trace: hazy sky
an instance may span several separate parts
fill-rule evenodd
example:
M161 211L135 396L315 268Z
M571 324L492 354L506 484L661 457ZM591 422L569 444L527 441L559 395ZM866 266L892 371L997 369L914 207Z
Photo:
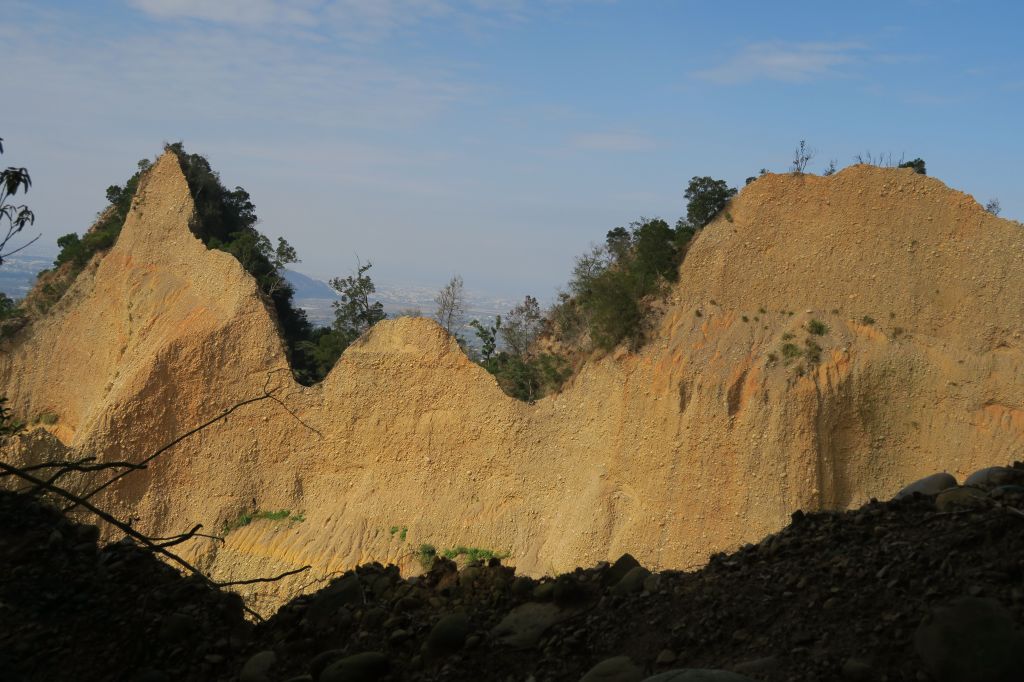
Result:
M84 230L104 203L104 189L129 177L138 159L155 155L165 141L183 140L189 150L206 155L228 186L242 185L252 194L265 233L290 239L304 261L297 269L319 276L347 273L358 256L373 260L376 281L439 287L456 271L471 289L517 298L528 292L547 299L568 274L574 257L611 228L641 216L675 219L685 210L682 189L695 174L723 177L738 186L762 167L785 171L797 142L804 137L819 152L810 169L819 172L831 158L846 166L858 151L924 157L930 174L985 201L998 196L1007 217L1024 218L1021 193L1024 3L1014 1L732 2L649 0L139 0L3 1L0 7L3 100L0 129L7 150L0 162L28 167L35 183L28 197L49 252L59 234Z

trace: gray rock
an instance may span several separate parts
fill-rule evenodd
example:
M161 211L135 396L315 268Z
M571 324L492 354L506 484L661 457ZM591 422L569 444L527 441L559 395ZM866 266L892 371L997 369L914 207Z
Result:
M345 656L345 651L341 649L332 649L321 652L311 659L309 665L309 670L314 679L318 679L322 672L328 665Z
M650 574L645 579L643 583L643 591L650 593L656 593L660 587L661 583L661 574Z
M582 678L580 682L641 682L644 676L642 671L628 656L619 656L602 661L589 670Z
M274 651L269 650L265 650L255 654L249 658L243 666L239 674L239 682L270 682L270 677L269 672L278 659Z
M562 575L554 583L554 589L552 594L553 600L556 604L563 607L578 605L587 600L588 595L586 591L574 577L570 575Z
M960 509L972 509L983 508L991 504L991 498L984 492L978 488L968 487L958 487L945 490L936 496L935 505L939 512L948 512Z
M459 651L463 646L470 631L470 624L468 616L463 613L454 613L441 618L435 625L429 634L426 640L427 651L434 656L445 656Z
M549 601L553 598L555 590L555 582L544 582L537 585L533 590L533 598L539 601Z
M138 672L134 677L130 678L131 682L171 682L171 677L162 671L151 669L147 669Z
M676 661L677 657L673 651L669 649L665 649L660 652L655 661L655 664L659 666L666 666Z
M989 493L992 498L998 499L1008 494L1016 494L1014 495L1024 494L1024 486L1013 484L1011 485L1003 485L992 489Z
M844 663L841 669L843 679L855 682L872 682L877 679L876 672L870 662L864 659L854 657L850 657Z
M378 652L363 652L336 661L325 668L319 678L318 682L375 682L388 674L390 667L389 659L383 654Z
M755 674L768 672L779 668L779 660L774 656L769 656L751 660L744 661L735 665L731 666L732 672L743 674Z
M175 643L191 638L198 629L198 625L194 618L186 614L178 613L173 613L164 618L161 624L159 635L162 640L169 643Z
M1012 483L1017 477L1015 470L1009 467L996 466L998 467L992 467L984 468L973 473L965 480L964 485L991 488Z
M947 473L937 473L916 481L902 488L894 497L894 499L901 499L912 495L916 493L923 495L936 495L946 489L957 486L957 481L953 476Z
M921 622L914 635L914 647L928 670L938 682L1010 682L1020 679L1020 671L1024 669L1024 635L1015 630L1011 614L995 599L965 597L936 608Z
M353 574L336 581L326 588L315 595L305 614L305 618L316 627L323 627L329 622L342 606L355 604L362 601L362 588L357 575Z
M755 682L750 678L734 672L709 669L677 669L658 674L644 679L643 682Z
M525 648L533 646L548 628L563 620L571 614L550 603L541 603L529 602L520 605L508 613L499 624L492 629L492 635L503 644L516 648Z
M603 586L608 587L615 585L630 571L634 568L640 566L639 562L628 553L623 555L613 564L606 570L602 576L602 582Z
M622 596L639 593L643 590L644 582L651 574L646 568L638 565L625 574L625 576L614 585L611 590L612 594Z

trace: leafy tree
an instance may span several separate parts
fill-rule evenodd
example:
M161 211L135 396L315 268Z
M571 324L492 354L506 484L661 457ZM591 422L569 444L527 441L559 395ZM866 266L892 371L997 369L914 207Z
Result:
M368 273L372 266L371 261L364 264L357 262L357 270L349 276L332 278L329 285L341 295L341 300L333 303L335 318L331 327L318 327L309 329L304 337L296 345L296 360L292 363L298 379L307 384L318 381L327 375L347 347L375 324L386 317L381 303L370 299L377 289Z
M348 344L343 335L336 332L330 327L317 327L312 329L308 337L297 344L297 353L300 359L293 366L300 381L308 384L319 380L326 376L334 366Z
M502 338L511 354L520 357L526 356L539 337L544 325L544 319L537 298L527 295L522 303L517 305L507 313L504 326L500 328Z
M903 162L898 165L899 168L909 168L922 175L927 175L925 161L920 158L916 158L910 161Z
M532 402L558 389L571 374L568 362L562 357L551 354L541 354L534 358L525 358L505 352L501 352L482 364L485 368L494 375L499 385L506 394L523 401Z
M631 268L635 277L639 278L638 289L646 295L659 277L674 282L678 276L678 247L676 241L676 234L663 219L653 219L635 226L633 231L634 253Z
M345 348L375 324L386 317L382 305L379 301L371 302L370 297L376 291L374 283L367 273L372 268L372 261L365 264L358 263L356 272L344 278L333 278L329 283L341 296L341 300L332 303L335 313L333 331L339 335Z
M26 243L16 248L8 248L9 244L14 237L23 231L26 226L34 224L35 214L25 205L19 205L8 203L19 191L26 193L31 186L31 176L25 167L8 167L0 172L0 236L0 266L4 259L22 250L38 240L38 235ZM3 138L0 138L0 154L3 153Z
M594 246L589 252L577 257L569 284L570 292L577 297L584 296L589 292L594 280L602 275L610 266L614 260L607 246Z
M735 188L730 188L724 180L716 180L707 176L693 176L683 196L688 200L687 209L687 222L695 229L700 229L707 225L725 206L729 199L735 195L737 191Z
M643 315L632 272L621 269L609 269L600 277L595 279L589 295L581 301L588 318L591 338L595 346L607 350L612 349L628 337L638 342Z
M553 334L559 338L570 343L576 342L585 329L586 323L577 299L567 292L559 292L556 301L548 311L546 317Z
M4 293L0 293L0 320L8 319L16 314L18 310L18 303Z
M606 243L607 251L614 260L621 261L627 257L633 245L633 236L630 231L625 228L620 226L609 231L606 235Z
M481 343L481 361L486 364L493 356L497 347L497 335L502 327L501 315L497 315L493 324L489 326L484 326L479 320L475 319L470 321L469 326L475 330L475 334Z

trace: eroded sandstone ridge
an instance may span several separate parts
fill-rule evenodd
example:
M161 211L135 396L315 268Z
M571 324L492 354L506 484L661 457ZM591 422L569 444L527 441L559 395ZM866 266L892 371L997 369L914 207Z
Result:
M696 238L652 341L639 354L621 352L587 364L563 392L530 405L511 399L430 320L405 318L381 323L348 350L322 384L305 388L292 381L274 323L252 280L230 255L207 249L188 229L193 202L175 159L165 154L144 181L116 246L84 272L54 311L15 336L0 359L0 390L21 415L57 414L52 433L76 453L137 460L237 402L260 395L269 382L279 400L254 402L182 443L105 493L102 503L156 536L179 532L199 522L216 529L248 509L287 509L304 514L302 522L258 521L229 533L225 543L194 544L190 552L219 578L244 578L312 563L318 576L373 560L414 568L419 545L483 547L507 554L521 572L540 575L631 553L652 569L697 566L712 552L737 546L780 529L794 509L843 508L893 493L908 481L943 468L958 475L1019 457L1024 429L1021 325L1024 320L1024 230L985 212L972 198L910 171L854 166L833 176L769 175L751 184ZM22 459L46 456L61 448L36 434L13 446ZM307 574L282 587L278 598L311 582ZM819 362L809 361L808 338L821 346ZM808 334L811 319L825 323L827 334ZM787 362L786 343L803 353Z

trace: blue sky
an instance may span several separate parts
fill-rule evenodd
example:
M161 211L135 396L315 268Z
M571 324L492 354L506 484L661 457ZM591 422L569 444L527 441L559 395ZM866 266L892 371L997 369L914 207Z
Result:
M471 290L518 298L527 293L546 299L565 281L575 256L611 228L642 216L676 219L684 211L683 188L693 174L722 177L738 186L762 167L783 172L801 138L817 149L813 172L835 159L841 167L863 152L925 158L930 174L982 201L998 197L1005 217L1024 218L1024 200L1018 191L1024 138L1020 133L1024 72L1019 29L1024 23L1024 2L889 0L885 2L698 2L651 0L103 0L73 2L7 0L1 10L4 163L28 166L35 183L28 197L49 252L59 234L83 230L104 203L104 189L129 177L138 159L155 155L165 141L183 140L189 150L205 154L229 186L242 185L253 195L264 233L289 239L304 261L297 269L320 277L348 273L358 257L372 260L377 282L440 287L457 271Z

